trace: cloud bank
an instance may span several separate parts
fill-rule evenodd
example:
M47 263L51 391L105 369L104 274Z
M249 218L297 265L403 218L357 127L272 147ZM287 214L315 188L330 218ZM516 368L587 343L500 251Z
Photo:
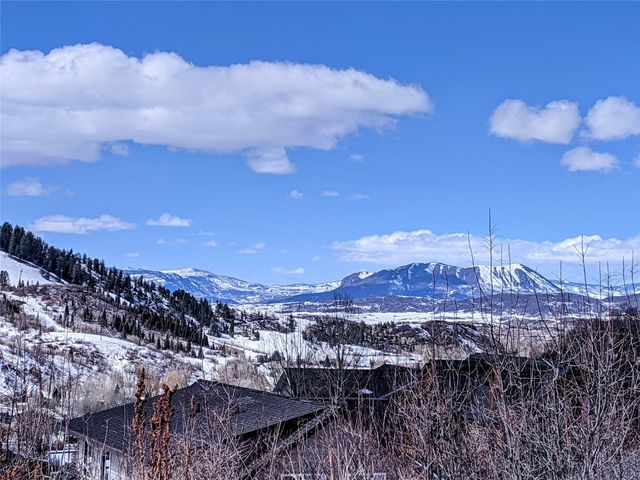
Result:
M436 261L458 265L467 265L471 263L469 244L470 243L477 263L488 263L489 255L484 237L462 233L436 234L429 230L422 229L413 231L399 231L387 234L366 236L353 240L335 242L330 246L339 253L339 257L342 261L390 266L396 266L408 263ZM498 243L503 245L503 261L508 262L507 245L510 249L512 261L529 265L556 264L560 261L570 264L579 263L576 248L580 248L582 240L587 248L586 262L590 263L605 262L620 262L624 256L629 261L633 251L637 257L640 253L640 235L626 239L606 238L596 235L590 235L582 237L578 236L555 242L551 241L538 242L516 239L498 239ZM498 262L500 253L498 249L494 253L494 261Z
M54 215L41 217L33 222L30 229L36 232L64 233L71 234L85 234L98 231L113 231L126 230L135 228L134 224L126 222L119 218L107 214L103 214L96 218L74 217L70 217L63 215Z
M336 70L323 65L257 61L227 66L197 66L170 52L154 52L138 58L111 46L94 43L65 46L48 52L11 50L0 57L0 80L3 85L0 107L2 112L2 165L64 164L72 161L95 162L106 149L121 155L129 153L123 141L219 154L243 154L251 168L258 173L287 174L295 170L286 150L298 147L326 150L332 149L342 137L364 128L379 130L393 125L400 116L432 112L433 106L428 94L419 86L402 84L393 79L382 79L355 69Z

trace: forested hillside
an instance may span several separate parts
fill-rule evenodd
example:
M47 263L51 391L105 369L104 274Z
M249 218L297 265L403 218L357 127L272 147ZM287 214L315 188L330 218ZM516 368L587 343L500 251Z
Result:
M107 311L95 312L85 305L81 314L84 320L95 320L126 335L135 335L144 340L146 329L160 333L156 341L159 348L166 348L172 345L174 349L190 351L191 345L208 346L207 333L214 335L233 330L237 312L224 303L211 304L207 299L199 299L184 290L171 291L139 277L133 279L118 268L106 266L104 260L52 246L23 227L5 222L0 230L0 249L13 257L41 268L41 275L46 278L51 274L74 286L80 286L86 294L104 294L112 296L124 314L109 315ZM169 335L183 339L186 343L169 339ZM72 317L67 306L65 316ZM162 342L159 337L167 335Z

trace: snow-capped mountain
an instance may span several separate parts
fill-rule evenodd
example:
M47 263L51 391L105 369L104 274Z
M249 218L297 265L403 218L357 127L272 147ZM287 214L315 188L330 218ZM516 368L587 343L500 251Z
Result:
M437 299L447 298L462 299L487 296L493 293L546 294L559 293L559 288L553 283L530 268L520 264L492 267L485 266L461 267L432 262L434 263L414 263L393 269L386 269L373 273L363 272L346 277L341 283L340 287L334 291L294 297L290 300L313 300L320 301L338 293L348 295L355 299L371 297L398 296L425 297Z
M551 295L560 294L585 295L585 284L564 282L561 290L559 283L550 280L529 267L521 264L514 264L490 267L482 265L462 267L432 262L428 263L414 263L393 269L387 269L376 272L357 272L349 275L341 280L316 284L268 285L253 283L192 268L159 271L145 270L126 270L128 274L145 278L172 290L182 289L198 297L234 303L255 304L277 302L330 301L338 294L348 295L354 299L364 299L374 297L411 297L437 299L469 299L504 294L532 295L537 294ZM630 285L609 288L588 284L588 295L593 298L602 298L632 294L634 290ZM640 292L640 286L636 285L636 292Z
M602 284L596 284L590 283L585 287L584 283L578 282L562 281L562 289L564 293L569 293L573 294L584 295L588 292L588 296L592 298L624 297L640 295L640 284L636 283L635 284L627 283L628 284L609 283L603 280ZM556 283L560 286L560 282Z
M142 276L147 280L163 286L171 291L182 289L196 296L213 301L219 300L231 303L264 303L279 300L298 295L320 293L333 290L340 286L340 281L327 282L318 284L298 284L269 286L257 283L253 283L231 277L216 274L203 270L191 268L157 271L139 269L129 269L125 272L132 276Z

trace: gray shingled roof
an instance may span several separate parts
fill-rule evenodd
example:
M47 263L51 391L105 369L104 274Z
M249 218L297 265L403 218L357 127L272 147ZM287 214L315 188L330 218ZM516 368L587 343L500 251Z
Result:
M305 417L313 417L321 412L325 407L308 401L298 400L271 393L201 380L191 385L176 391L172 399L173 413L171 425L173 432L184 432L190 414L192 402L197 406L194 423L203 429L212 411L220 412L224 417L229 430L229 436L238 437L260 431L269 427ZM131 428L134 411L134 404L130 403L72 419L69 424L71 435L90 438L112 449L124 451L133 443ZM148 426L153 410L153 405L161 396L157 396L146 400L146 417Z

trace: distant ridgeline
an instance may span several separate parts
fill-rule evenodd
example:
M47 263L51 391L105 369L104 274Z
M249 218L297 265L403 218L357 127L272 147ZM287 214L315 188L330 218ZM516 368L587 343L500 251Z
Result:
M84 287L88 292L113 294L126 315L113 315L108 325L126 335L133 334L145 339L144 328L167 334L162 342L160 336L146 339L155 341L160 348L170 348L189 351L191 345L208 346L207 337L204 332L205 327L211 335L233 332L235 320L238 314L226 304L218 302L213 306L207 299L199 299L184 290L171 291L139 277L133 279L118 268L112 267L107 268L103 260L52 246L23 227L4 222L0 232L0 250L18 259L32 264L70 284ZM187 346L169 339L169 335L186 339ZM101 321L108 322L104 313Z

